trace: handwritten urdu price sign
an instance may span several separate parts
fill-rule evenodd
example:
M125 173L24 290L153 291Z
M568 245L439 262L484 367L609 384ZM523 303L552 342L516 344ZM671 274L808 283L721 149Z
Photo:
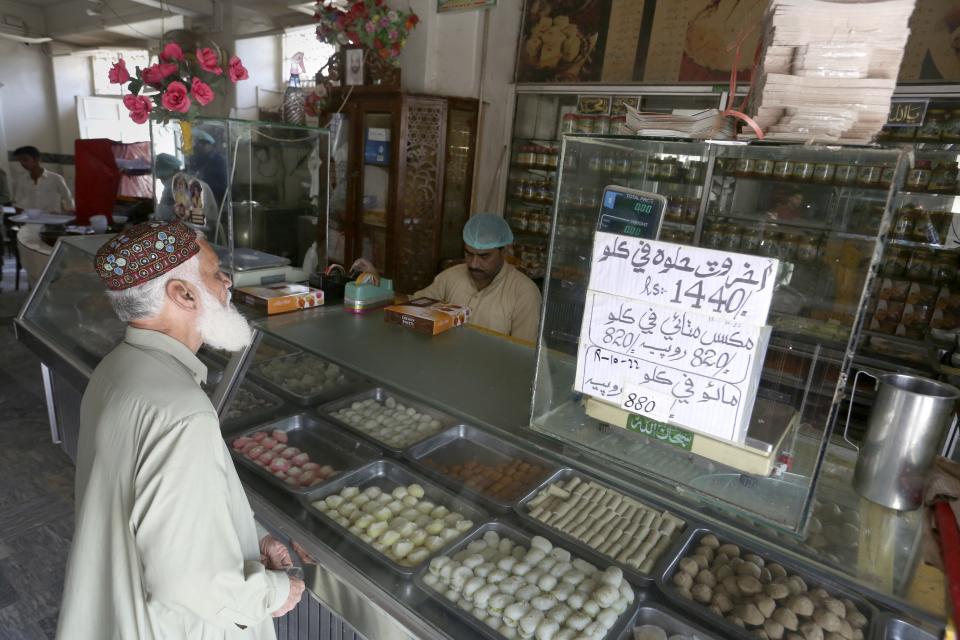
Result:
M575 386L577 390L654 420L676 424L734 442L744 441L771 329L765 324L779 265L777 260L600 233L594 247L593 263L582 328Z

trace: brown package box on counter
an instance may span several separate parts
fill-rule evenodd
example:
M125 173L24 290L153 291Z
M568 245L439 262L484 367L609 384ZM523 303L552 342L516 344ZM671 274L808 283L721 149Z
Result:
M234 291L233 297L237 302L266 310L267 314L278 314L322 305L324 301L324 291L303 285L284 283L279 284L239 288Z
M415 331L429 335L436 335L466 323L470 313L468 308L428 298L416 298L405 303L386 307L384 318L386 322L411 328Z

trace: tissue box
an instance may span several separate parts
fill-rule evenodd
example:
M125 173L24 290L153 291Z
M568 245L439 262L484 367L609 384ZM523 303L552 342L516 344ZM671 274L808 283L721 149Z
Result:
M410 328L417 332L429 335L436 335L467 322L470 312L468 308L428 298L417 298L404 304L388 306L385 310L385 322L396 324Z
M324 304L324 291L308 286L288 283L279 283L272 285L256 286L239 288L234 291L234 300L240 303L265 310L270 315L316 307Z

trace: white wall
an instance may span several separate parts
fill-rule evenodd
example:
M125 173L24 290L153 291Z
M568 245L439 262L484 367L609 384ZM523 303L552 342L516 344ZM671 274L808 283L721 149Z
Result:
M244 110L255 108L257 104L256 96L258 85L261 89L280 91L283 87L281 75L282 45L280 35L268 35L256 37L237 39L234 44L235 52L242 60L250 76L248 80L238 83L235 88L236 98L235 106L244 114Z

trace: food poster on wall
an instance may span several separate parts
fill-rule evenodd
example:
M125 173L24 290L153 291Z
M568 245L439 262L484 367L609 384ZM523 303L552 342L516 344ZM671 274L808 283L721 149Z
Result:
M941 81L960 82L960 4L955 0L918 0L909 25L911 33L904 55L899 74L899 81Z
M601 80L602 56L606 43L612 0L526 0L516 70L517 82L597 82Z
M767 0L671 0L658 2L654 16L644 69L636 69L634 79L649 83L664 82L720 82L729 80L736 52L731 48L740 38L744 37L737 66L738 82L749 82L756 51L762 35L762 20Z
M736 443L745 441L771 330L766 323L779 266L777 259L729 253L598 231L595 237L590 278L577 358L576 390L632 413Z

